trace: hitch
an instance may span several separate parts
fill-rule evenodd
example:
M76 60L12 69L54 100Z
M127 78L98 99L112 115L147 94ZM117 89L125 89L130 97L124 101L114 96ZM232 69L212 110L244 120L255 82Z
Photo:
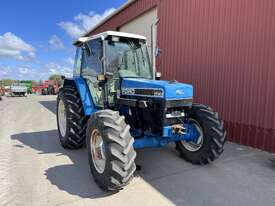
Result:
M182 124L174 124L176 125L172 125L172 132L173 134L177 134L182 135L186 133L184 131L185 129Z

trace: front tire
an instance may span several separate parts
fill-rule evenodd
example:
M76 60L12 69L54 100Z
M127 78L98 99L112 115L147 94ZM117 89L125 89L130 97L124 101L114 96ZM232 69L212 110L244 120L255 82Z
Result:
M87 142L89 162L91 172L97 185L104 190L111 191L116 191L122 188L130 182L136 169L135 161L136 155L133 146L134 140L129 131L130 127L124 122L124 117L119 115L119 113L111 110L102 110L93 114L88 122L86 137L87 135Z
M219 120L217 112L215 112L209 107L205 105L199 104L193 104L189 117L189 123L191 122L196 127L200 135L198 140L194 143L195 142L189 142L181 141L177 142L177 148L179 151L182 158L194 164L208 164L216 159L222 154L224 145L226 140L226 130L225 132L223 121Z
M84 113L84 111L80 96L77 90L74 86L65 86L59 93L57 99L57 121L59 137L62 146L67 149L76 149L82 147L85 143L86 137L87 119Z

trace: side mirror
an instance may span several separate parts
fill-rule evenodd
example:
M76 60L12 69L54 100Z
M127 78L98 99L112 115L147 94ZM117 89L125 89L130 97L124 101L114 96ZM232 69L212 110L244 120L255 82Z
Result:
M155 57L158 57L160 55L161 51L161 50L158 46L155 50Z
M155 78L156 80L160 80L161 76L162 76L161 72L156 72L155 74Z

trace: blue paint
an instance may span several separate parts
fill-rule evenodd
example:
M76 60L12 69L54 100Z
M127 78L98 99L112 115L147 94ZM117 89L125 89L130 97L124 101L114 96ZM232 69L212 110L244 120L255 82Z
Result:
M136 78L124 78L122 81L121 87L124 88L158 88L163 89L164 93L164 97L154 97L157 98L165 98L166 100L181 99L193 98L193 86L188 84L180 83L176 82L172 82L161 80L138 79Z
M171 142L176 142L182 140L189 142L192 141L192 142L196 142L199 137L199 133L196 128L193 124L185 124L184 126L186 129L185 134L181 135L177 134L173 134L171 126L164 127L163 130L163 136L158 136L147 134L146 134L142 137L135 131L131 133L135 138L134 147L136 149L140 148L157 147L162 147L166 145Z
M92 100L89 88L88 87L85 80L81 77L77 76L76 75L73 79L77 87L80 94L80 98L81 98L84 109L84 112L86 116L89 116L98 110L95 106Z
M192 124L186 124L187 131L184 138L185 140L186 141L197 142L198 138L199 138L200 134L197 130L196 125L195 127L194 123L190 123Z
M139 138L135 139L134 145L133 145L135 149L140 148L157 147L162 147L167 145L168 143L173 142L179 141L181 140L185 140L185 135L173 135L169 137L151 136L144 136L143 138Z
M135 139L134 145L133 145L135 149L145 148L154 147L160 147L160 140L158 138L154 137L143 137L145 138Z
M163 133L162 131L163 137L168 137L172 135L172 127L170 126L167 126L163 127Z

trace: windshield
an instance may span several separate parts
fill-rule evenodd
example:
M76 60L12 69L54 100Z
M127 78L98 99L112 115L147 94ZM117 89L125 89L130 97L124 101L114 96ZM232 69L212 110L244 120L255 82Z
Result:
M133 40L125 39L127 40L114 41L108 40L106 51L107 67L107 72L112 73L115 77L117 74L121 77L141 78L152 79L152 71L146 44L141 42L137 40Z

